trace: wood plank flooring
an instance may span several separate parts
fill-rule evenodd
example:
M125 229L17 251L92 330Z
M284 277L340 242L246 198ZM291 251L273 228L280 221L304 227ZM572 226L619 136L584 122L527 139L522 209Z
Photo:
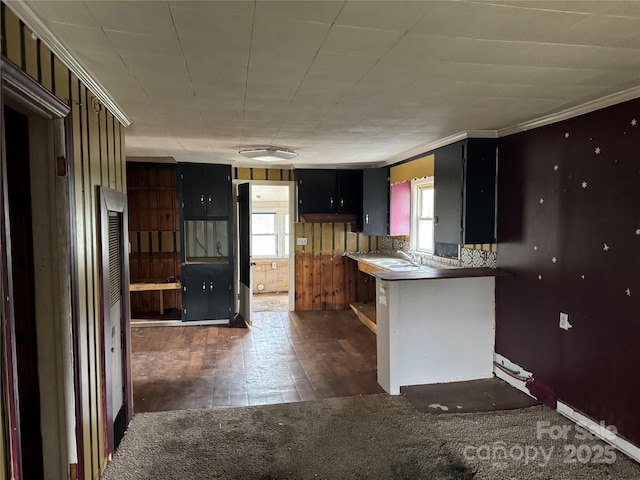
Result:
M132 363L134 390L134 408L136 412L252 405L301 401L321 398L379 393L383 392L376 380L376 351L375 334L362 324L350 310L287 312L255 312L254 325L247 330L213 326L199 327L132 327Z

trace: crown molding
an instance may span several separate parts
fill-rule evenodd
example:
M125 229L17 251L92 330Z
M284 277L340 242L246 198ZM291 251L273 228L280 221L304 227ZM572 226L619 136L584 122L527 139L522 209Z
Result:
M532 120L497 130L479 130L463 131L428 144L418 147L380 163L379 166L386 166L395 164L423 154L427 154L434 150L468 138L499 138L533 129L566 120L627 101L635 99L640 97L640 85L612 94Z
M499 137L502 137L563 121L604 108L611 106L640 97L640 85L628 89L593 100L577 106L568 108L564 110L548 115L541 117L537 119L501 129L498 132Z
M494 130L470 130L468 131L462 131L436 141L420 146L396 156L386 161L381 162L380 166L386 166L395 164L422 155L426 155L439 148L470 138L498 138L498 131Z
M24 0L18 0L16 1L7 1L6 4L33 32L65 65L71 71L80 79L123 126L128 127L132 122L107 91L75 58L57 38Z

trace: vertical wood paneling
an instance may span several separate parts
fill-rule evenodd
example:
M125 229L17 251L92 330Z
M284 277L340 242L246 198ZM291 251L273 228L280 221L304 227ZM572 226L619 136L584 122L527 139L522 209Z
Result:
M73 175L70 179L73 184L74 196L70 201L75 213L75 223L71 232L75 236L77 265L76 284L79 312L77 331L79 339L79 400L83 417L75 420L82 432L83 444L79 446L79 454L84 464L84 480L92 480L98 477L101 469L106 461L105 451L102 399L102 364L100 356L101 348L99 263L96 224L96 185L105 185L123 192L126 187L124 149L124 131L122 125L105 109L96 113L92 106L92 95L87 89L43 43L31 36L31 31L2 3L2 17L0 21L2 28L2 53L65 103L70 103L72 121Z
M4 21L6 40L6 50L5 54L7 58L20 67L22 54L21 50L20 21L16 15L9 9L5 7L4 12Z
M180 277L180 260L178 240L180 235L179 224L176 220L179 214L176 196L176 170L174 165L142 163L129 163L126 167L128 190L129 235L132 240L132 249L130 257L130 272L132 281L162 281L172 277ZM131 304L134 314L157 313L159 309L159 294L163 295L165 309L179 309L181 305L181 294L175 291L168 291L163 293L151 292L131 292Z
M48 49L45 44L38 40L37 46L39 53L38 58L39 62L38 64L40 71L40 77L39 81L47 90L52 91L52 82L51 59L51 55Z
M56 57L54 57L53 68L55 86L55 90L53 93L66 104L70 97L69 90L71 86L68 80L69 78L69 71L60 60ZM75 129L74 134L75 136Z
M37 39L33 37L30 29L26 25L23 28L24 48L25 46L24 55L26 73L35 79L38 79L38 58Z

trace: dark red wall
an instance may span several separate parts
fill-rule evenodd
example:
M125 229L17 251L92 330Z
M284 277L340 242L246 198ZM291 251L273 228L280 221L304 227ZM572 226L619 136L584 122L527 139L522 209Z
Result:
M559 123L503 138L499 146L498 203L498 266L513 273L512 277L497 279L496 308L496 351L533 373L537 379L551 387L560 399L593 419L616 427L622 436L640 446L640 98ZM568 331L559 329L559 313L566 312L573 327Z

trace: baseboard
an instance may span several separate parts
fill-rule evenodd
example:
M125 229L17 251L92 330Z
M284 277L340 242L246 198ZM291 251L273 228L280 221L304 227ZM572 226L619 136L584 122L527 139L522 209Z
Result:
M557 411L564 416L582 427L605 442L613 446L640 464L640 448L617 434L614 433L607 429L606 426L596 422L580 412L575 410L570 406L558 400Z
M133 327L160 327L158 326L175 327L200 326L223 325L229 325L229 320L206 320L182 322L181 320L160 320L132 319L130 326Z
M613 446L632 459L640 463L640 448L619 435L608 430L605 425L600 424L562 401L558 401L557 406L557 412L588 431L605 442ZM506 372L497 365L494 365L494 374L499 378L531 397L534 398L525 386L525 381L515 377ZM510 365L516 365L506 359Z

